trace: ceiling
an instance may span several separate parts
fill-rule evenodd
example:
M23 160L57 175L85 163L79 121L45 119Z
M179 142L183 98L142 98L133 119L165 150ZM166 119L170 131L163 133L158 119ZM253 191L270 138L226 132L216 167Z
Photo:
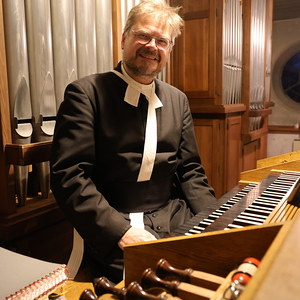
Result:
M273 9L274 7L273 15L273 19L274 21L281 20L300 18L300 0L273 0Z

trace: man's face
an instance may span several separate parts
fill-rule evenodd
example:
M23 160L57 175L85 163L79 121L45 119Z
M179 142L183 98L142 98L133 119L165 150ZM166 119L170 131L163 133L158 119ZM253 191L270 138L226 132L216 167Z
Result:
M140 32L144 32L156 38L166 38L171 41L171 29L169 25L163 24L157 19L146 15L143 15L138 18L136 23L134 24L129 32L123 34L121 44L123 51L123 60L126 72L134 79L140 83L147 84L151 83L156 75L164 68L168 60L172 45L167 49L161 49L156 46L156 40L152 39L149 43L143 45L138 40L137 36L132 30Z

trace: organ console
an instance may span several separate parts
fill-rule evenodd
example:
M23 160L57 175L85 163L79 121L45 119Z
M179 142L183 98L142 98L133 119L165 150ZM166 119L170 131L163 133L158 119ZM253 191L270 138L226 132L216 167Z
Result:
M300 294L300 288L297 283L297 271L300 266L300 261L298 257L300 249L299 235L300 227L300 217L297 212L300 204L300 177L299 158L298 156L294 165L292 161L287 163L292 168L286 169L285 162L274 165L272 171L269 166L262 180L253 181L253 173L249 176L252 180L248 180L242 173L240 184L226 194L174 232L164 239L148 242L129 245L124 248L125 274L125 286L134 281L140 282L143 272L148 268L155 269L157 262L164 258L175 268L186 270L186 268L192 269L188 273L198 270L220 278L225 278L247 257L255 257L261 262L255 274L237 299L296 299ZM223 293L229 288L221 285ZM222 299L222 297L213 297L207 299ZM253 172L265 172L260 170L253 170Z
M153 299L158 296L162 299L171 299L177 297L183 300L200 299L214 300L231 299L248 300L252 299L261 300L269 299L278 300L298 299L300 295L300 288L298 281L300 242L299 238L300 226L300 217L298 213L300 202L300 170L299 151L296 159L288 162L284 160L273 166L261 167L251 173L248 179L245 174L241 174L242 181L237 186L164 239L127 245L124 250L125 278L123 286L128 287L116 291L106 290L106 293L116 294L121 293L125 299L139 299L130 297L127 290L137 289L141 295L132 297L146 297L141 299ZM157 293L148 298L153 288L165 290L166 295ZM100 296L97 284L94 291L98 291L99 300L115 299L115 296ZM259 180L253 180L256 175Z

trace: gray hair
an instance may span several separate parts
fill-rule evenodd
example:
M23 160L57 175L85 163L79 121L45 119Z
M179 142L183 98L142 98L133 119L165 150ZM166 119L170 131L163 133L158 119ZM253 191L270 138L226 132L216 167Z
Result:
M138 17L144 14L157 17L169 24L172 29L172 35L171 33L172 42L180 34L183 27L183 19L179 16L178 12L180 9L180 7L172 7L167 4L164 0L145 0L140 3L132 8L129 13L124 29L124 33L129 31L135 23Z

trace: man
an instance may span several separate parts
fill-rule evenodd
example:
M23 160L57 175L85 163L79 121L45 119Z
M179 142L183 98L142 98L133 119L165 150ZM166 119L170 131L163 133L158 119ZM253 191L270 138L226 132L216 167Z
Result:
M170 7L162 1L154 1L146 0L133 8L129 14L121 42L124 57L113 72L92 75L75 81L66 88L65 97L58 112L51 161L51 186L54 195L62 209L85 241L91 255L105 264L113 264L118 258L122 259L122 250L126 244L157 239L165 236L215 200L213 189L209 186L200 161L194 135L193 123L186 96L175 88L154 78L167 63L174 42L182 27L182 20L175 9Z

